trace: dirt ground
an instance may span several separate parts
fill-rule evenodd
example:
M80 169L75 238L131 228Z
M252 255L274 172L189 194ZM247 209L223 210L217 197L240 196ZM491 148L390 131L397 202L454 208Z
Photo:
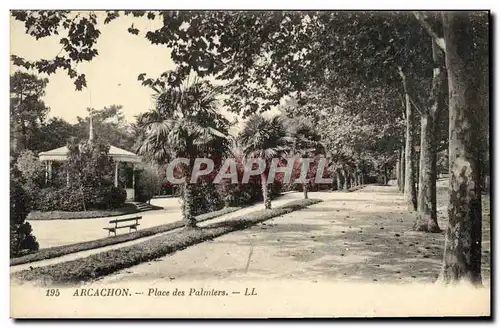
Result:
M332 281L411 283L431 283L435 281L441 268L444 234L425 234L411 231L415 218L414 214L407 211L402 196L395 186L381 186L369 185L363 189L353 192L310 193L310 197L324 199L322 203L268 221L243 231L239 231L186 249L154 261L138 265L103 278L99 282L133 282L147 281L152 284L165 281L178 282L200 280L210 281L247 279L258 280L270 280L295 279L315 282L322 281ZM489 285L490 268L489 199L486 199L483 251L483 280L485 285ZM439 194L440 227L445 228L446 203L447 199L445 181L439 181Z

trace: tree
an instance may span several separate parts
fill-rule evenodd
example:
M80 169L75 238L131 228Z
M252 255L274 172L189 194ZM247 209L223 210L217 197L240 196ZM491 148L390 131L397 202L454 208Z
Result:
M209 82L196 79L192 81L187 81L178 88L158 88L154 85L150 86L156 91L155 97L156 107L138 117L138 124L142 129L145 135L144 142L140 145L138 152L145 155L154 160L159 164L163 164L173 158L187 158L188 162L181 165L179 169L185 177L183 184L183 204L182 208L184 220L188 228L196 228L196 220L193 214L193 185L190 179L196 157L205 157L212 158L227 148L227 137L228 121L217 111L219 104L218 97L221 92L220 88L212 86Z
M94 201L88 198L100 197L100 195L107 195L113 192L112 188L113 184L113 161L109 155L109 145L96 141L89 140L78 143L73 139L68 145L69 152L67 160L65 163L68 179L68 189L80 191L82 207L84 211L88 209L88 204L98 203L100 201ZM98 191L98 194L94 193L89 195L89 191Z
M16 154L25 149L32 149L32 145L34 141L35 132L45 119L48 109L42 99L48 80L39 78L35 75L28 73L17 71L10 78L10 111L11 133L11 149Z
M127 122L122 112L122 106L118 105L112 105L101 109L92 111L92 119L93 131L96 139L108 144L127 150L132 151L134 146L135 141L132 127ZM78 123L74 124L75 135L81 140L87 139L89 135L90 121L89 115L85 118L77 117Z
M443 111L444 103L444 97L443 86L445 86L445 74L443 64L441 59L442 55L437 45L433 41L433 57L435 64L433 72L433 85L429 101L430 106L421 110L421 133L419 173L419 186L417 200L417 218L414 227L415 231L436 232L441 231L437 221L437 203L436 196L438 137L437 124Z
M300 116L290 118L284 118L284 125L288 135L291 139L292 144L291 149L292 157L297 155L302 159L307 158L311 158L311 159L317 155L326 153L324 147L320 141L321 137L314 127L314 126L311 120ZM304 198L308 199L308 182L302 184L303 188ZM308 169L308 173L312 170Z
M13 257L20 256L38 250L39 245L32 233L31 225L25 221L30 209L30 202L29 195L26 193L20 180L20 173L14 166L10 173L10 256Z
M488 94L487 74L488 44L488 14L469 12L445 12L443 16L444 40L446 55L446 66L448 74L450 129L449 151L450 173L450 198L448 208L448 225L445 232L445 245L442 278L447 283L464 280L473 284L481 284L482 215L481 192L481 147L482 135L482 114L488 110L487 102Z
M36 153L46 151L65 146L69 142L72 137L76 136L76 132L74 126L69 123L63 119L58 117L54 117L46 121L42 122L41 126L34 132L34 136L31 145L31 149Z
M243 147L243 153L246 159L255 158L259 158L264 160L266 164L266 169L272 159L282 157L289 149L290 139L287 138L287 133L284 127L281 117L277 116L270 118L266 118L260 115L255 114L249 118L240 134L239 139ZM271 200L269 196L268 184L274 182L267 179L267 173L265 170L260 174L261 180L261 186L265 209L271 209Z
M297 92L298 99L313 84L325 85L332 90L348 88L352 99L359 96L365 97L364 90L381 84L393 94L395 90L405 98L403 106L407 115L402 115L407 124L405 162L399 166L406 171L404 187L406 199L411 210L417 209L417 178L415 152L416 117L414 111L427 106L423 100L429 95L433 64L431 44L426 30L415 15L409 12L278 12L253 12L125 11L125 15L162 21L162 26L158 29L143 32L132 26L128 29L129 33L143 36L153 44L164 45L172 49L171 57L177 66L175 71L164 72L162 81L146 78L146 74L140 74L138 79L147 85L158 84L177 85L193 71L200 76L210 75L225 81L229 96L225 101L229 108L246 116L266 110L279 103L283 96ZM61 25L70 31L72 24L84 26L92 25L88 33L82 29L76 34L60 38L63 45L68 40L84 40L89 56L77 57L69 61L91 60L93 52L89 50L94 44L100 33L94 27L98 18L93 12L72 16L66 13L55 14L50 12L12 12L15 19L24 22L28 33L36 37L45 36L53 32L52 28ZM421 212L432 211L436 204L431 196L435 181L432 174L424 174ZM32 67L37 65L49 72L58 68L70 69L62 65L63 61L55 59L46 65L42 62L28 62L18 57L13 57L13 61L19 65ZM421 153L422 163L432 163L435 151L428 147ZM103 24L109 23L123 14L116 11L108 11ZM431 134L433 124L424 124L423 143ZM424 173L429 171L426 165L420 166ZM64 52L71 53L74 48L64 48ZM39 33L43 26L46 33Z
M24 181L23 186L30 200L33 200L37 195L44 182L44 176L45 170L43 165L38 158L32 151L28 150L23 150L19 155L16 162L15 166L23 180Z
M440 134L438 128L445 112L446 80L446 73L444 65L444 55L443 51L440 47L441 41L430 35L429 41L432 45L432 60L433 64L432 87L427 101L421 101L424 107L420 107L415 106L420 115L421 128L421 132L419 172L419 186L417 200L417 218L413 230L429 232L441 232L437 221L436 200L437 160L437 154L439 150ZM440 23L439 14L431 14L431 17L427 17L427 14L416 12L414 14L425 29L432 24L437 27L436 30L442 31L442 24Z
M40 73L53 74L59 69L64 69L70 78L74 80L76 90L80 90L86 86L85 74L78 74L76 68L76 64L87 61L90 61L98 55L98 51L95 48L100 32L96 27L97 21L97 16L95 11L86 12L75 12L59 10L14 10L10 12L14 19L24 23L27 34L37 39L48 37L52 35L64 35L63 31L66 31L66 36L62 36L59 43L62 45L61 51L53 58L30 61L12 54L11 59L14 65L21 66L28 70L35 69Z

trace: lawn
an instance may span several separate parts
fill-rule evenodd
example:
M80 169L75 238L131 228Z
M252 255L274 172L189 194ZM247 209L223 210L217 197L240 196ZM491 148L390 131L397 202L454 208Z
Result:
M102 210L94 210L74 212L64 211L49 211L45 212L37 211L31 211L28 215L27 220L60 220L83 219L88 219L108 217L118 216L123 215L137 213L141 211L136 208L133 204L124 204L126 205L118 209ZM153 210L159 210L164 208L157 206L153 206Z

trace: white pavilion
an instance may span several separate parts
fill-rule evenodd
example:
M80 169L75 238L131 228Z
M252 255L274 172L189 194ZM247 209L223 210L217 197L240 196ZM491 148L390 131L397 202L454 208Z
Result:
M118 187L119 179L118 181L119 171L119 163L132 163L132 179L131 183L124 186L127 196L127 201L133 201L135 197L135 174L134 165L141 162L140 157L133 153L128 151L111 145L109 151L108 156L112 157L115 164L114 177L114 183L115 187ZM46 172L46 181L50 181L52 178L52 166L53 162L63 162L67 160L69 150L67 146L63 146L55 149L39 153L39 160L45 164ZM92 141L94 136L93 134L92 119L90 116L90 121L89 140ZM67 183L69 183L69 176L67 172Z

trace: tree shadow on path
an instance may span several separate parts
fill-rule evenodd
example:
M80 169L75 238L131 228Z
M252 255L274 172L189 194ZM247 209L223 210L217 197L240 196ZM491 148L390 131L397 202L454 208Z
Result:
M280 278L294 277L320 279L329 278L358 281L376 281L397 283L422 282L434 282L437 278L442 265L444 242L444 233L424 233L412 231L415 215L403 209L402 196L393 190L387 193L395 200L387 201L384 195L381 199L371 198L366 200L346 199L336 199L318 204L288 215L284 218L278 218L262 223L247 230L251 237L253 246L261 249L262 253L270 253L279 261L295 263L295 269L277 273ZM242 238L214 240L217 243L232 243L239 247L248 246L248 241ZM489 251L485 250L483 258L483 279L489 279ZM344 207L344 203L350 206Z

